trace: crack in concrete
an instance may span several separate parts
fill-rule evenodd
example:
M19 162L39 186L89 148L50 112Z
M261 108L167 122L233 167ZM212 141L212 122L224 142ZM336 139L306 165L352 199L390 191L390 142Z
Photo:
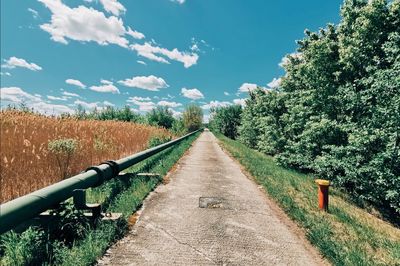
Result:
M161 231L168 235L169 236L179 244L182 245L187 246L206 259L217 265L220 264L209 257L204 253L188 243L184 242L183 242L176 237L165 229L153 223L148 223L152 226L160 231ZM142 226L138 226L143 228L145 228Z

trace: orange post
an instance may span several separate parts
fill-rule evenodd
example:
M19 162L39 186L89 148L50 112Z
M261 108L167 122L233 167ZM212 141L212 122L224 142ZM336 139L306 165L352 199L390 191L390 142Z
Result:
M328 211L329 195L329 190L330 182L329 180L317 179L315 181L318 185L318 193L319 207L321 210Z

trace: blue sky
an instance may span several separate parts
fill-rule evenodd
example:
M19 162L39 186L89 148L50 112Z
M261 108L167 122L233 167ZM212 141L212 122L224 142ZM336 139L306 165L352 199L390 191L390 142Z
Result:
M242 102L248 95L245 91L258 85L266 88L275 86L277 82L270 82L285 74L279 64L285 55L295 52L296 48L295 40L301 39L305 28L316 30L330 22L338 23L341 0L324 1L312 0L305 1L221 0L40 0L1 0L1 105L23 102L41 112L49 114L58 114L62 112L73 112L78 103L87 109L96 107L100 109L108 105L119 107L129 105L134 110L143 113L158 105L169 106L177 116L187 104L194 102L201 105L207 115L210 106L218 106Z

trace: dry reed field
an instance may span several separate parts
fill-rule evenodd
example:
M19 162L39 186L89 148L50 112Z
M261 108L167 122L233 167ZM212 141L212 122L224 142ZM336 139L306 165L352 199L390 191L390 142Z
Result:
M84 120L64 119L14 111L0 111L1 129L0 162L0 181L1 187L0 202L5 202L59 181L63 179L63 169L68 158L54 152L51 147L51 143L55 140L68 140L74 144L74 148L70 155L70 160L67 175L72 176L92 165L96 165L105 160L115 160L145 149L150 138L156 135L171 135L168 131L163 129L129 122Z

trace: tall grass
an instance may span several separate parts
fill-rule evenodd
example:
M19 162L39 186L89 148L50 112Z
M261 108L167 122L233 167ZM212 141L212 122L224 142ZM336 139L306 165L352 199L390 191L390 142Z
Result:
M0 202L5 202L44 187L61 180L64 176L57 162L57 154L49 150L49 143L55 140L72 139L77 141L77 148L71 156L68 171L69 176L76 174L92 165L98 164L105 160L117 159L142 150L146 148L150 138L156 135L170 137L170 133L165 129L127 122L82 120L50 117L29 113L8 110L0 112L1 133L0 152L0 177L1 185Z
M312 177L276 165L273 158L251 149L238 142L227 138L221 134L216 134L224 148L244 166L244 167L289 216L303 228L309 241L319 249L322 255L335 265L400 265L400 230L394 226L374 216L345 199L340 191L334 188L330 188L330 202L329 213L321 212L318 208L317 189Z
M162 179L162 178L173 166L190 146L193 141L198 137L199 132L180 143L161 152L126 170L123 178L111 180L98 187L88 191L88 202L101 202L104 211L122 213L123 217L117 222L101 221L95 227L91 227L86 230L84 236L66 243L60 239L59 234L49 233L38 228L30 228L23 233L17 234L12 231L0 236L0 265L93 265L104 253L111 244L123 236L132 218L131 214L140 207L144 199ZM140 172L149 172L158 174L160 176L136 176ZM69 217L61 217L60 225L65 225Z

